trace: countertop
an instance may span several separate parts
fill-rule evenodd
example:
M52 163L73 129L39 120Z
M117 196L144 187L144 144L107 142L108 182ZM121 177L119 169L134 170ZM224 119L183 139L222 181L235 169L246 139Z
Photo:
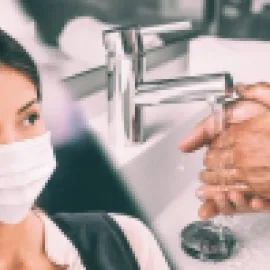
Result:
M195 270L214 269L227 270L231 269L238 270L265 270L269 268L270 259L269 255L270 249L267 239L270 239L270 216L267 214L252 214L240 215L233 218L221 219L223 224L227 225L233 229L239 239L240 246L239 251L234 257L225 262L217 263L200 262L191 258L184 254L180 247L180 232L188 223L198 220L197 211L200 204L199 200L195 196L194 191L199 184L198 175L202 167L203 149L195 154L189 154L185 164L192 164L192 168L187 167L185 172L183 172L183 177L188 175L188 180L191 184L186 185L178 194L165 208L155 220L154 224L169 251L175 259L179 269L189 270L190 269ZM194 75L196 74L226 71L230 72L236 82L249 83L253 83L259 81L265 81L269 82L270 77L267 66L270 60L270 51L269 42L257 41L252 41L232 40L208 36L204 36L192 40L190 47L190 74Z
M198 220L197 211L200 204L199 200L195 197L194 192L195 188L199 185L198 179L194 178L186 189L182 190L178 197L168 205L166 210L155 220L155 227L169 252L175 260L178 267L177 269L190 270L217 270L264 270L268 269L270 261L270 246L267 239L270 239L270 216L267 214L249 214L236 216L232 218L219 218L219 222L230 227L233 230L239 241L239 245L238 252L231 258L226 261L218 263L202 262L194 259L186 255L182 250L180 246L180 232L185 226L194 221Z

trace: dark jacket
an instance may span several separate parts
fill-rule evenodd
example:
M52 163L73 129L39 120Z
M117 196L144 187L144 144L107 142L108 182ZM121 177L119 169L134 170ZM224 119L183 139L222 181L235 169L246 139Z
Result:
M138 270L140 269L132 250L124 234L116 222L106 213L89 213L60 213L53 216L51 218L72 242L79 252L83 263L87 270Z

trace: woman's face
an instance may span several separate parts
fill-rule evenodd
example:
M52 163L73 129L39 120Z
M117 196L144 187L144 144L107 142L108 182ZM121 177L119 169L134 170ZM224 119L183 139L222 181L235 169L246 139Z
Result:
M4 66L0 66L0 144L8 144L26 139L30 139L36 136L43 135L46 131L44 123L40 118L40 105L37 100L37 93L34 85L26 76L11 68Z

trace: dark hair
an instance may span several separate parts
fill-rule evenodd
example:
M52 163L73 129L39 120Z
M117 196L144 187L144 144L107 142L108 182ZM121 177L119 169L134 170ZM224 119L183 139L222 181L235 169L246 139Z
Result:
M41 100L40 79L38 70L36 65L34 61L30 55L19 42L9 35L3 30L0 27L0 65L2 64L14 69L19 72L28 77L35 86L37 92L37 96L38 100Z

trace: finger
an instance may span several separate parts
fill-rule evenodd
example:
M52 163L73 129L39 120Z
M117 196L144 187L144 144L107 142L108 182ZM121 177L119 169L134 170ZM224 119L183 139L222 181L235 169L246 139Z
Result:
M232 105L228 108L226 108L226 118L222 121L225 121L214 134L211 138L211 142L209 145L209 149L226 149L234 147L237 142L237 135L241 131L242 125L237 125L246 121L256 120L258 116L260 117L267 112L269 112L269 108L266 107L261 104L257 104L253 102L249 101L239 101ZM264 117L265 125L269 125L269 116L267 115ZM260 121L260 129L261 127L261 120Z
M229 215L233 215L239 213L249 213L261 211L264 209L268 211L268 204L266 208L264 203L263 205L261 201L259 206L257 201L254 202L255 205L252 208L252 201L255 197L251 195L246 197L246 193L248 196L248 193L240 192L236 193L232 193L228 192L227 194L228 198L231 207L229 211L225 211L225 214ZM214 217L220 214L218 207L216 203L213 199L213 195L212 193L212 197L205 200L205 201L200 207L198 212L201 219L206 220ZM257 207L256 204L257 203Z
M249 204L250 198L254 198L251 194L251 190L247 185L243 184L239 184L235 185L222 186L212 185L214 186L206 185L202 186L196 190L196 196L202 200L203 201L209 200L213 200L216 194L221 192L225 192L227 195L227 199L230 203L234 205L234 209L235 208L239 211L246 211L250 210L250 206Z
M227 192L227 198L220 196L216 197L217 191L213 192L204 194L204 200L211 202L215 205L215 216L219 213L230 215L237 213L241 213L262 212L264 211L269 212L270 210L270 200L257 195L252 195L251 193L238 190L231 190ZM226 202L226 204L223 202L222 204L222 200ZM214 197L215 195L215 199L213 199Z
M254 197L251 202L251 206L254 211L259 212L269 212L270 210L270 201L259 197Z
M229 192L227 194L227 200L228 208L225 207L225 211L224 208L220 211L220 206L217 205L216 201L212 199L214 195L212 193L212 198L208 198L205 202L207 202L207 205L206 203L202 204L199 210L199 214L200 218L205 219L213 218L215 216L220 214L220 213L224 215L233 215L239 213L249 213L254 212L254 209L250 206L249 201L245 196L243 192L239 192L234 194Z
M252 100L260 103L268 107L270 107L270 84L266 82L261 82L253 85L248 85L248 86L237 89L236 90L236 91L240 97L241 98L248 100Z
M234 88L235 90L242 99L244 99L227 106L224 120L229 123L227 124L239 123L250 119L264 112L270 107L270 85L267 83L260 83L253 85L240 85ZM211 141L221 130L218 130L215 125L214 117L212 116L201 122L195 129L192 134L186 137L179 145L179 149L185 152L191 152L198 149Z
M197 197L203 200L213 200L214 197L217 193L222 192L229 192L233 191L242 192L251 192L251 188L247 185L244 183L240 183L236 184L223 186L221 185L203 185L198 188L195 193Z
M234 209L227 196L226 192L217 192L214 196L214 202L215 202L219 213L223 214L224 215L231 215L234 211Z
M232 203L233 204L236 211L237 212L248 212L250 209L249 201L248 199L243 192L239 192L239 191L232 190L227 193L227 195L229 199Z
M238 213L266 212L270 212L270 200L267 200L255 195L238 191L235 193L231 191L227 193L227 203L232 202L234 206L229 205L230 208L224 210L224 203L222 208L219 202L217 204L217 199L220 201L225 197L220 197L214 200L213 199L214 194L212 193L210 198L209 194L204 203L200 207L198 212L200 218L204 220L212 218L220 213L220 208L222 213L228 215L232 215Z
M181 151L186 152L191 152L200 148L206 144L208 144L211 139L213 138L214 134L211 134L210 126L213 121L212 117L208 117L207 119L199 123L195 128L191 135L190 135L183 139L179 146L178 146Z
M253 168L249 169L232 167L230 168L218 168L214 170L208 169L200 172L200 180L204 183L208 185L227 185L225 186L231 185L230 189L235 187L239 189L239 188L244 188L244 186L248 187L248 190L256 194L262 194L268 198L270 198L270 172L269 168Z
M208 170L201 171L200 174L200 179L204 184L209 185L218 185L219 183L219 176L217 171L210 170L206 169Z
M186 152L191 152L211 143L212 145L212 142L220 133L224 131L223 123L220 123L216 121L219 120L220 116L216 115L224 112L218 112L217 114L213 115L211 115L206 119L202 121L197 125L192 133L188 136L182 140L178 147L181 151ZM222 145L223 140L226 141L226 145L230 145L227 141L233 136L229 136L227 134L222 134L220 138L217 143L221 143ZM231 112L230 110L226 111L226 112L222 117L223 120L220 121L226 121L226 117L230 118ZM233 132L231 130L230 135L233 135Z
M236 135L237 135L240 128L238 125L232 125L228 128L223 128L223 129L218 136L216 136L212 139L210 144L209 145L209 150L207 151L216 150L222 150L231 149L235 146L236 142Z
M226 184L228 190L228 185L233 185L231 186L237 188L236 184L239 184L238 188L243 188L243 184L245 187L248 183L244 180L246 180L242 171L237 168L223 168L225 169L209 170L205 170L200 172L200 180L204 183L208 185L224 185ZM246 184L245 186L244 183L246 183Z
M232 182L230 181L239 182L243 182L249 186L252 193L257 194L262 194L269 197L270 195L270 172L269 168L264 168L257 167L259 168L240 168L236 169L234 174L231 174L232 180L228 178L227 182ZM219 175L222 179L228 175L226 168L225 170L220 170Z
M246 84L240 83L236 83L233 88L233 92L236 92L239 96L243 96L240 94L247 89L248 89L254 85L252 84Z
M260 197L267 200L270 200L270 190L269 183L265 184L252 185L251 189L252 189L251 193L256 194Z
M216 206L214 202L215 201L210 200L206 200L200 207L198 211L198 213L199 217L203 220L206 220L211 218L217 215L218 213L217 207Z

